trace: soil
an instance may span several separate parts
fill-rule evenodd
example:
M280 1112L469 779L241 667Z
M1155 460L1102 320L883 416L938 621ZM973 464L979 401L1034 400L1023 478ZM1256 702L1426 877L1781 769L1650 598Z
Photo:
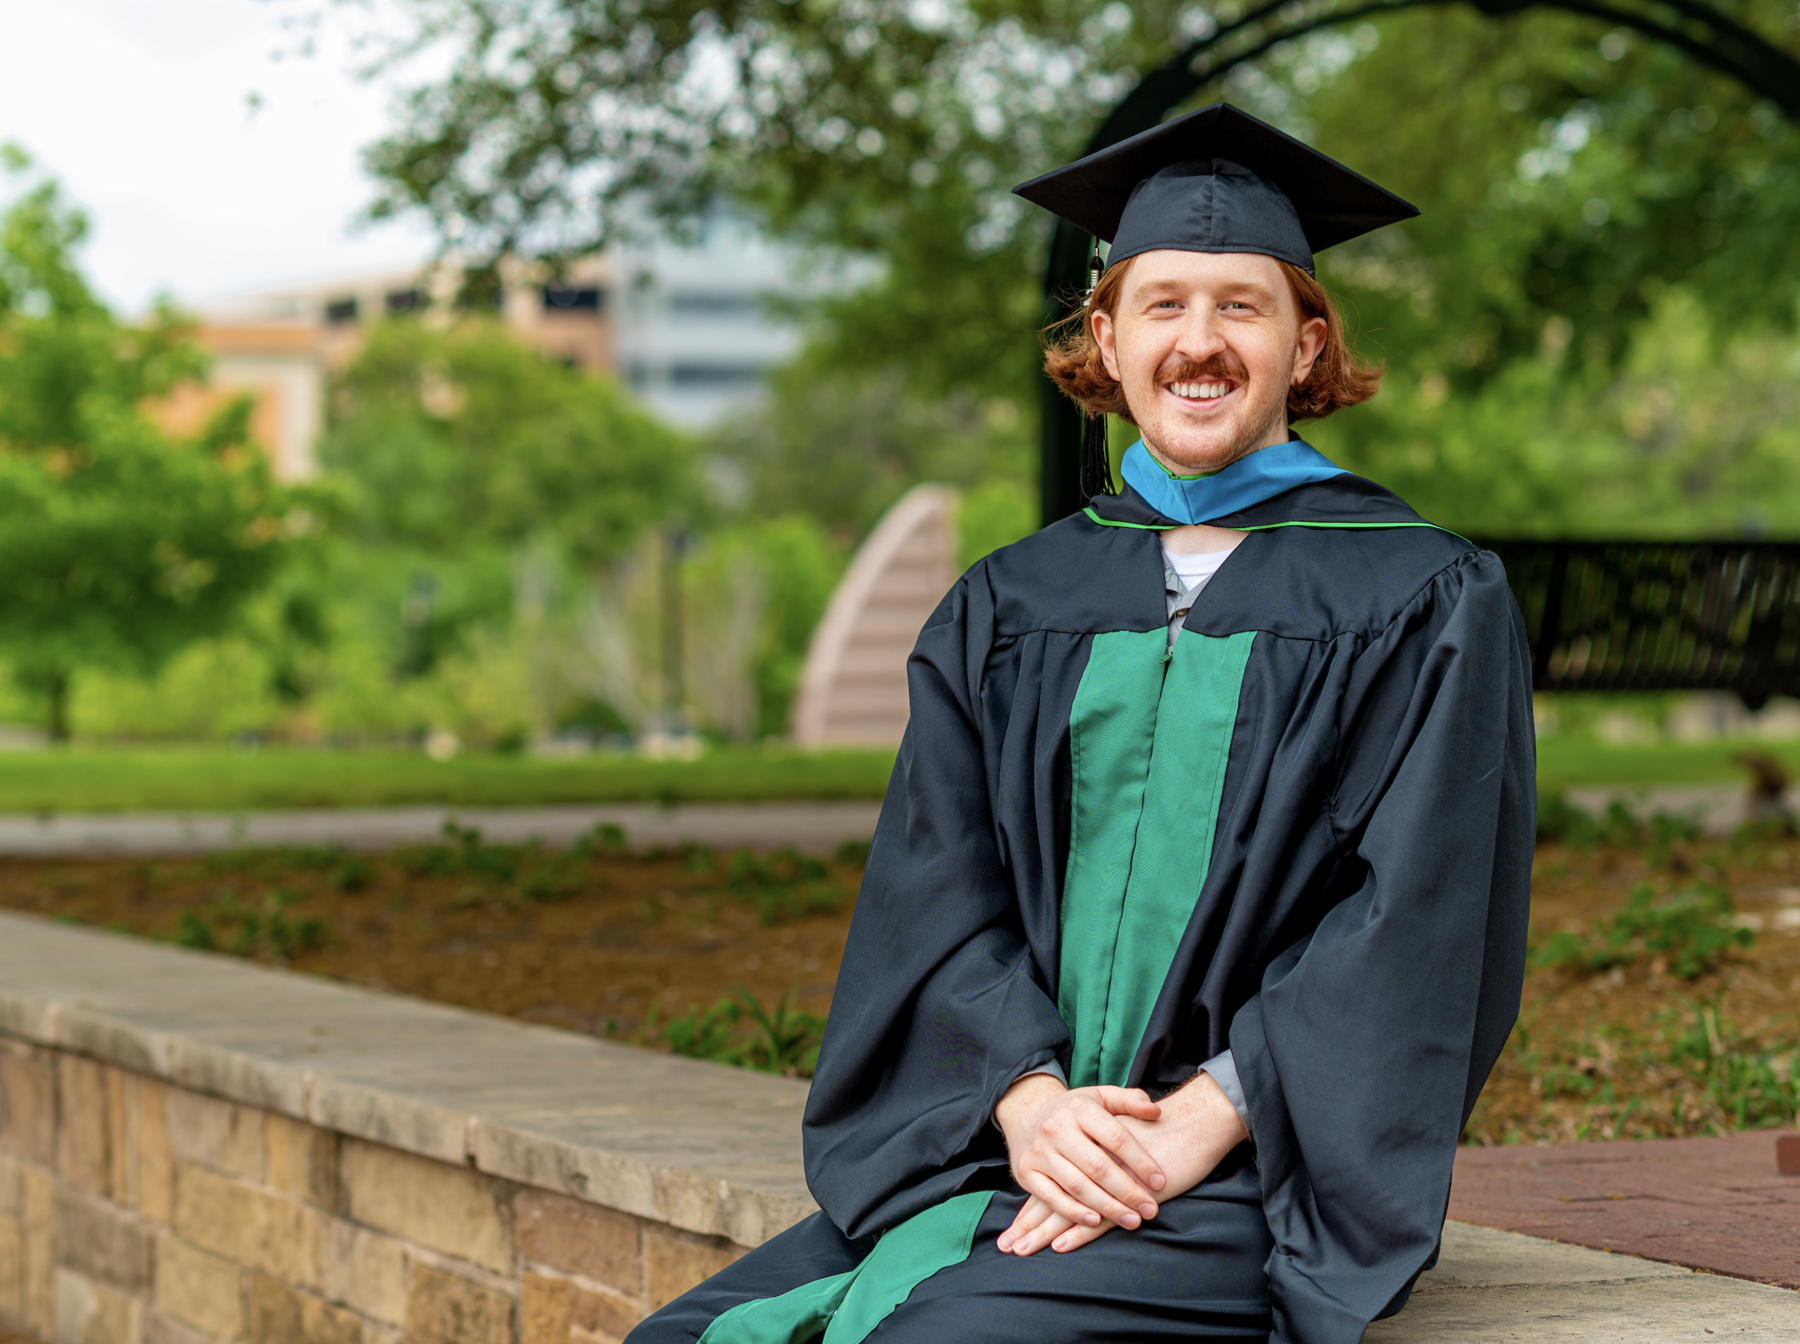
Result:
M742 986L772 1009L791 991L795 1008L822 1016L829 1005L861 866L860 854L820 863L788 856L744 856L733 875L734 856L695 850L641 857L601 851L587 856L485 846L446 845L369 857L327 852L251 851L192 860L0 862L0 906L196 946L214 946L334 979L584 1032L638 1041L694 1006L707 1009Z
M713 1006L742 987L769 1009L791 994L794 1009L822 1016L829 1005L863 857L850 851L822 864L793 855L731 855L696 849L637 857L598 846L562 853L486 846L465 835L432 847L359 857L336 851L249 851L191 860L0 862L0 905L191 945L205 944L344 981L666 1049L671 1019ZM1713 1133L1792 1120L1793 1075L1800 1033L1800 841L1778 838L1730 843L1540 845L1534 870L1533 947L1560 930L1585 931L1622 909L1633 885L1647 882L1661 894L1704 881L1727 885L1755 942L1690 980L1653 955L1602 972L1534 967L1526 980L1523 1017L1470 1122L1468 1141L1486 1143ZM1762 1068L1758 1105L1735 1104L1730 1062ZM1685 1034L1716 1046L1712 1065L1671 1062L1673 1043Z
M1582 849L1558 843L1540 844L1534 864L1531 944L1538 950L1558 931L1583 933L1622 910L1634 885L1647 884L1661 897L1708 882L1730 891L1737 925L1753 931L1753 944L1728 951L1714 968L1690 979L1676 974L1667 957L1651 955L1601 972L1533 966L1527 973L1519 1026L1483 1092L1465 1138L1479 1143L1691 1136L1794 1121L1793 1101L1800 1078L1800 839L1744 835L1731 842L1610 845ZM1690 1058L1671 1064L1685 1037ZM1711 1060L1691 1057L1702 1042Z

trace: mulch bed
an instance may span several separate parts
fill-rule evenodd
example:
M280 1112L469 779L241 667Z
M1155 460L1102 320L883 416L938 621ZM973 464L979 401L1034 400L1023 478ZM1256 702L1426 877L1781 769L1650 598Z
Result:
M640 857L605 848L558 852L470 843L465 835L436 845L372 856L325 850L262 850L178 860L0 861L0 906L251 957L330 978L598 1035L638 1041L696 1005L707 1009L742 986L771 1009L791 992L795 1008L822 1016L828 1007L861 868L860 853L823 861L795 855L730 855L695 849Z
M828 1008L863 858L852 851L823 862L796 855L725 854L697 848L652 855L627 854L600 839L567 852L488 845L470 833L452 833L442 843L371 856L328 850L259 850L179 860L0 861L0 906L238 953L341 980L667 1049L672 1021L743 990L771 1010L790 994L793 1008L816 1017ZM1539 846L1534 881L1533 944L1541 948L1558 930L1586 930L1623 907L1638 883L1666 894L1702 881L1731 891L1738 921L1755 928L1752 946L1731 948L1690 978L1663 955L1644 954L1602 971L1537 967L1528 974L1522 1020L1478 1106L1465 1138L1480 1145L1705 1135L1792 1121L1800 1039L1800 840L1778 837L1717 843L1636 835L1582 847L1555 842ZM725 1028L717 1023L680 1039L699 1052Z

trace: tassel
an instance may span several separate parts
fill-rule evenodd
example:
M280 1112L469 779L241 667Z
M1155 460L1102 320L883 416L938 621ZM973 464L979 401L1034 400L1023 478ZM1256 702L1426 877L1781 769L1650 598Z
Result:
M1106 415L1086 414L1084 420L1081 465L1081 488L1084 499L1090 499L1098 495L1112 495L1116 493L1112 480Z
M1116 494L1112 480L1106 415L1084 414L1080 478L1082 497L1087 500L1099 495ZM1104 268L1099 252L1099 240L1095 237L1091 246L1089 261L1089 284L1083 306L1090 305Z

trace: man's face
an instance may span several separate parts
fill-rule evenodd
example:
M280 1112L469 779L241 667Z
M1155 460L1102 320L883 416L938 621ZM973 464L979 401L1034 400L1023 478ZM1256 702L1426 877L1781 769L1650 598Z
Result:
M1321 317L1303 321L1289 282L1274 258L1256 254L1219 254L1159 249L1133 258L1114 313L1095 312L1092 325L1106 369L1119 383L1148 448L1178 475L1217 471L1252 451L1287 440L1286 398L1290 387L1305 381L1323 345L1327 323Z

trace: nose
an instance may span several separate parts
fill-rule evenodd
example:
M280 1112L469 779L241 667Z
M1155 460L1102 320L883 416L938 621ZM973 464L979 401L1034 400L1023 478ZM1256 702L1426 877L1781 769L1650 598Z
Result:
M1219 354L1227 348L1223 323L1212 304L1197 303L1190 306L1184 318L1177 336L1174 353L1186 360L1202 362Z

